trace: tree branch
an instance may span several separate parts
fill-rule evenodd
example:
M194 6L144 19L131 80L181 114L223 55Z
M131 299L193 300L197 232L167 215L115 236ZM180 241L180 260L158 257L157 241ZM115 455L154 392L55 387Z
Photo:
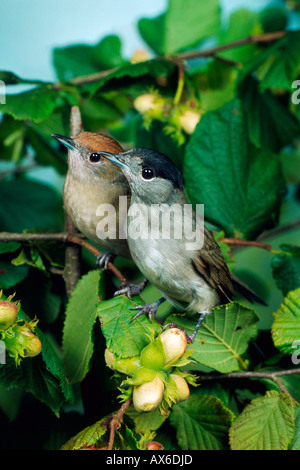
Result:
M75 234L71 234L66 232L52 233L18 233L0 232L0 242L15 241L23 242L38 241L59 241L65 243L71 243L83 247L89 251L97 257L102 254L102 252L85 240L83 235L79 233ZM127 282L127 280L123 274L109 261L108 267L114 274L122 283Z
M65 254L65 266L63 275L66 286L66 291L69 298L76 284L81 276L81 250L79 245L67 241L66 245ZM82 130L82 123L80 109L76 106L71 107L70 124L70 133L72 137L77 136ZM67 232L76 235L80 233L65 210L65 228ZM69 155L70 150L68 150Z
M270 251L272 248L273 247L269 244L262 243L257 241L246 240L233 238L225 238L221 239L227 244L229 245L248 246L257 247Z
M293 369L274 371L255 371L237 372L233 372L225 374L215 374L197 375L199 382L203 382L212 380L229 379L236 379L245 378L249 379L256 378L266 378L271 380L275 382L279 388L281 392L288 394L294 403L294 399L284 385L279 381L279 377L295 375L300 374L300 368Z
M277 32L260 34L258 35L254 35L234 41L233 42L217 46L209 49L203 50L188 51L177 54L176 57L182 60L189 60L197 58L201 58L210 57L220 52L242 46L249 44L258 43L269 42L280 39L287 34L285 31L279 31Z
M169 56L157 57L156 59L168 61L179 61L190 60L198 58L205 58L214 57L218 60L222 60L221 56L216 57L216 54L220 52L238 47L249 44L270 42L282 38L287 33L284 31L280 31L278 32L268 33L257 35L249 36L233 42L221 45L205 50L196 50L179 53L174 56ZM73 78L68 83L78 86L95 82L100 81L121 68L119 67L114 68L91 74ZM240 65L237 63L231 63L231 65ZM54 86L60 87L60 83L59 83Z
M110 423L110 435L107 450L112 450L114 441L115 434L115 430L119 427L119 422L123 417L125 413L131 404L132 400L132 397L125 402L123 404L113 418Z
M224 379L248 378L268 378L274 380L275 376L277 379L278 377L294 375L300 374L300 368L295 368L297 369L293 369L274 371L254 371L236 372L232 372L225 374L209 374L197 375L199 381L204 381Z

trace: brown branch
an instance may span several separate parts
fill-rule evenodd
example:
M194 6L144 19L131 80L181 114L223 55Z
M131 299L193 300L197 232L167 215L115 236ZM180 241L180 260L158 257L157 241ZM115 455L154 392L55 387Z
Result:
M234 238L223 238L222 241L229 245L245 246L249 246L261 248L270 251L272 248L273 247L269 244L262 243L257 241L245 240Z
M129 407L131 405L132 399L132 397L125 402L123 404L116 414L114 416L110 423L110 435L107 450L112 450L114 441L115 434L115 430L120 426L119 422L123 417L126 411Z
M23 242L38 241L59 241L65 243L71 243L83 247L89 251L97 257L103 253L95 247L84 239L82 234L70 234L66 232L52 233L18 233L0 232L0 242L15 241ZM122 283L127 282L127 280L123 274L109 261L108 267L114 274Z
M196 375L200 382L204 381L224 379L248 378L268 378L273 380L278 377L294 375L300 374L300 368L293 369L274 371L254 371L236 372L232 372L225 374L212 374Z
M288 394L293 402L295 401L285 386L279 381L279 377L295 375L300 374L300 368L292 369L276 371L255 371L237 372L233 372L225 374L217 374L197 375L197 379L201 382L212 380L229 379L234 379L245 378L249 379L256 378L266 378L272 380L276 383L279 388L281 392Z
M249 44L258 43L269 42L280 39L287 34L285 31L278 31L280 32L267 33L258 35L254 35L234 41L233 42L217 46L209 49L203 50L188 51L177 54L176 57L182 60L192 59L196 58L200 58L211 57L220 52L242 46Z
M72 243L68 240L66 244L65 255L65 262L64 275L63 275L66 286L66 291L69 298L74 288L81 276L81 251L80 247L76 244ZM82 123L80 109L76 106L71 107L70 124L70 133L72 137L77 136L82 130ZM69 215L65 211L65 228L67 232L76 235L80 232L78 230L72 221Z
M205 50L196 50L179 53L174 56L157 57L156 59L170 61L178 60L176 61L190 60L198 58L205 58L214 57L218 60L222 60L219 55L217 58L215 55L220 52L238 47L249 44L270 42L281 38L287 33L284 31L280 31L278 32L249 36L233 42L221 45ZM78 86L96 82L101 80L114 73L122 67L118 67L87 75L75 77L67 83ZM60 83L56 83L53 87L60 87ZM234 65L239 65L235 63Z

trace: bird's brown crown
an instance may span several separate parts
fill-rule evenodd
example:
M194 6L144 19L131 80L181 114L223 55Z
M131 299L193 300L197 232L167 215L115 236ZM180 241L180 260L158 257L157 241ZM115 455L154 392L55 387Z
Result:
M112 153L119 153L123 152L122 147L112 138L106 135L100 133L94 132L81 132L78 136L74 138L74 141L78 143L87 147L90 152L99 152L104 151Z

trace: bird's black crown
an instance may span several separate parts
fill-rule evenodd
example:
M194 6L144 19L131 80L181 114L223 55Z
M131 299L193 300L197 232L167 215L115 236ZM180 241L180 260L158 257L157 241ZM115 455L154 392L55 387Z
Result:
M133 156L138 156L142 158L143 162L142 167L152 169L156 177L159 177L171 181L174 187L183 190L183 180L180 172L169 157L157 151L151 149L145 148L137 148L125 153L130 154Z

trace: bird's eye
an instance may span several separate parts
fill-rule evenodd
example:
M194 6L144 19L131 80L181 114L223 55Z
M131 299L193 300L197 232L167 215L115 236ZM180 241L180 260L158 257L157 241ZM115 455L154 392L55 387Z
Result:
M152 169L148 168L145 168L143 169L141 174L143 179L146 180L150 180L154 178L155 177L154 172Z
M89 157L89 161L92 163L98 163L101 159L102 158L100 153L91 153Z

